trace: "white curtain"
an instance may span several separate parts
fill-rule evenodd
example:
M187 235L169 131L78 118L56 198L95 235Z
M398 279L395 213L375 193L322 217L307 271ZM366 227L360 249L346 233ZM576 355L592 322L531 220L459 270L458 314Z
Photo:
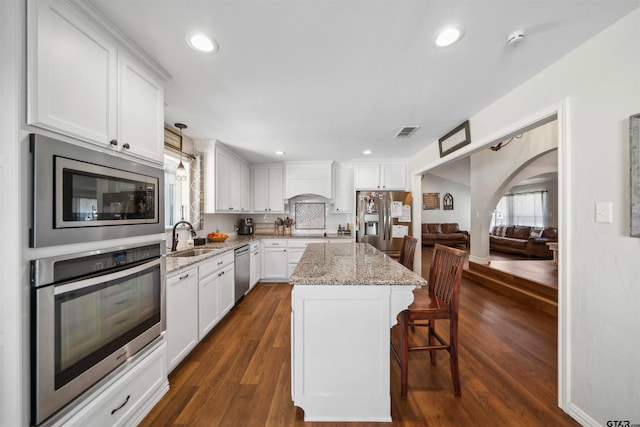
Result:
M547 221L546 210L547 204L547 191L534 191L521 193L507 194L501 198L496 207L492 216L491 227L503 225L518 225L538 227L547 227Z

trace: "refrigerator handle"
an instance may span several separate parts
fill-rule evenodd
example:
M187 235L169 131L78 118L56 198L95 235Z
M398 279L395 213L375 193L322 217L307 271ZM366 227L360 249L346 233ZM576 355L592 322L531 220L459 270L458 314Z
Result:
M387 228L387 238L390 242L392 239L391 240L392 232L392 225L391 206L391 202L389 199L387 202L387 210L388 210L386 219L388 223Z
M384 225L384 239L386 240L390 240L389 231L389 221L391 213L390 210L390 201L388 197L386 197L384 203L385 212L384 215L383 219Z

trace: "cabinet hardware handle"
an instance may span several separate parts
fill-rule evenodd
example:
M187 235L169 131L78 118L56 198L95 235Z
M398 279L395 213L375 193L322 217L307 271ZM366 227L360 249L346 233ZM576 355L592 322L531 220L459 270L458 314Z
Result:
M118 141L116 139L112 139L110 142L111 145L116 146L118 145Z
M189 277L189 273L188 273L184 275L179 277L179 280L182 280Z
M128 394L125 400L120 406L116 408L111 411L111 415L113 415L118 411L124 407L128 402L131 396L129 395Z
M224 261L220 261L216 264L219 265L223 264Z
M229 210L233 210L234 208L233 207L229 207Z
M130 149L130 145L127 143L126 142L123 146L123 149Z

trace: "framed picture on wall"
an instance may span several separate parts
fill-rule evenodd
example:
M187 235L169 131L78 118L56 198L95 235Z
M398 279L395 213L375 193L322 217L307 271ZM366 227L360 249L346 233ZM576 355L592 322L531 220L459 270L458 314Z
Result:
M439 193L423 193L423 210L435 210L440 209L440 200Z
M471 143L469 121L467 120L455 128L439 139L439 149L441 158Z

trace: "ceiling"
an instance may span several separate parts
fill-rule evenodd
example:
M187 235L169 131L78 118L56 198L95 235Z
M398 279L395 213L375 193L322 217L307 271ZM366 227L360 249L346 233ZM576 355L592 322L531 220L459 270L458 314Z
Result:
M373 159L408 158L437 139L638 6L640 0L439 0L108 0L87 0L92 4L173 76L165 87L165 123L183 122L189 126L183 133L193 139L215 139L229 145L252 162L291 160L329 160L344 161L365 158L361 151L371 149ZM187 33L198 29L214 36L220 47L216 54L202 54L190 48L184 39ZM464 26L463 40L447 48L435 48L432 36L442 27L453 24ZM403 126L422 126L412 137L401 139L393 137ZM527 35L520 44L507 46L507 36L516 30L523 30ZM275 156L276 149L286 152L284 156Z

